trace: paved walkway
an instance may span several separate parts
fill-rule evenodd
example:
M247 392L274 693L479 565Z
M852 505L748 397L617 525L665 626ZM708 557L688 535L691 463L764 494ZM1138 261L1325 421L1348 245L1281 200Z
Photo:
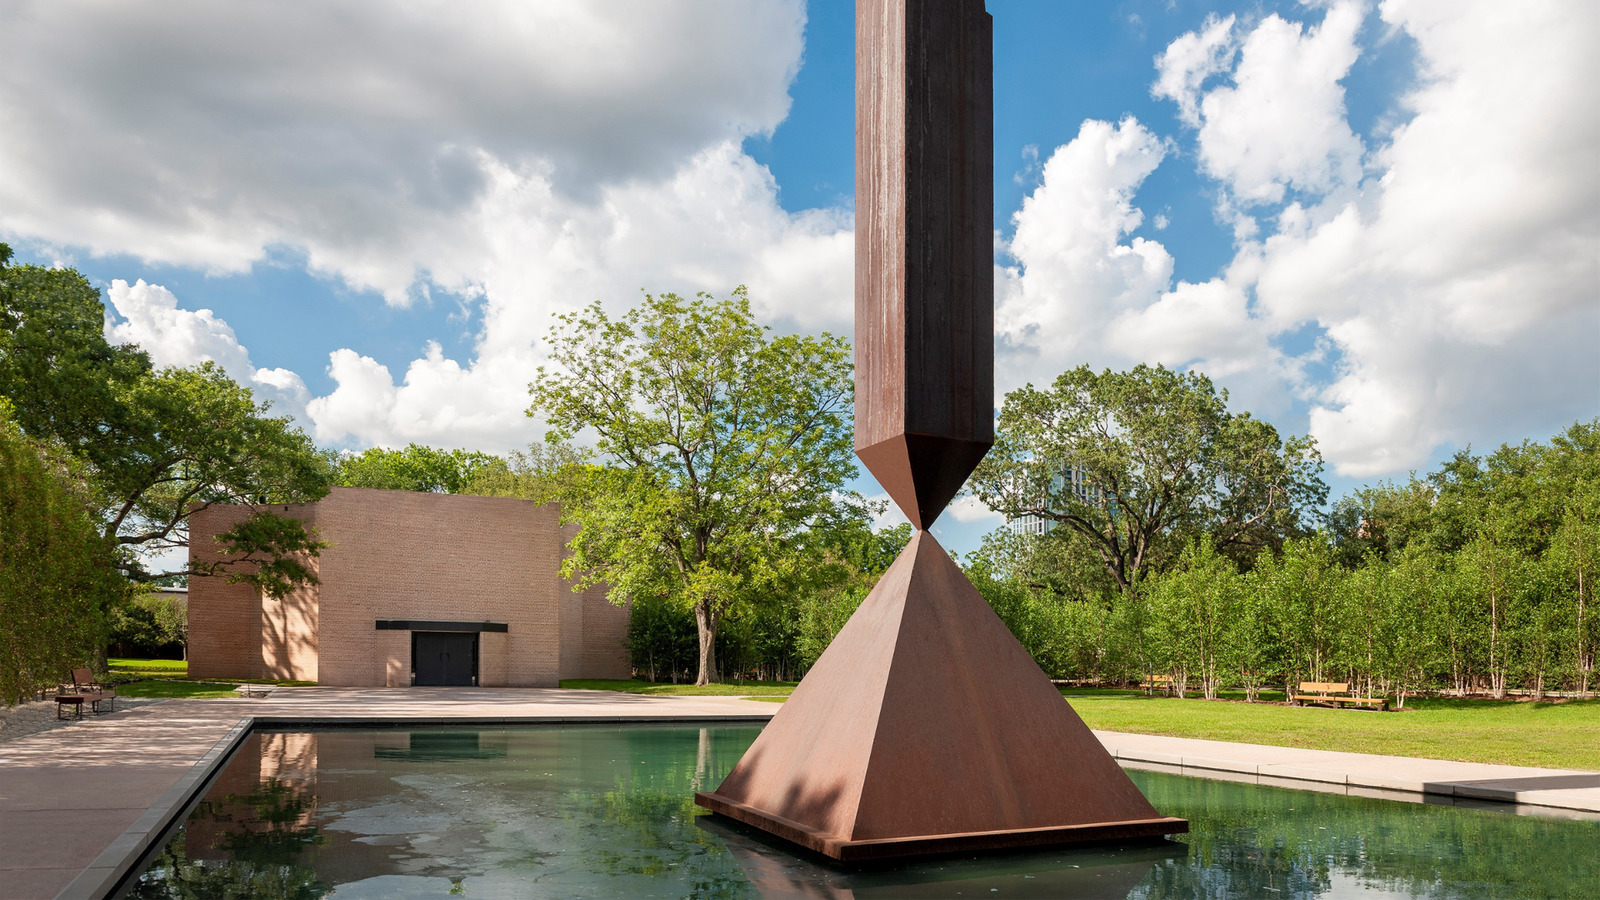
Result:
M100 897L147 849L251 724L352 724L383 721L480 723L633 721L657 719L766 719L779 709L777 704L726 697L659 697L569 690L436 688L375 689L289 688L263 700L170 701L0 744L0 898ZM1600 813L1600 773L1494 766L1101 732L1097 736L1127 766L1180 766L1194 774L1344 791L1382 790L1511 801Z
M1443 797L1515 803L1583 813L1600 813L1600 773L1351 753L1123 733L1095 731L1101 742L1124 766L1178 768L1201 777L1244 776L1236 779L1299 788L1313 785L1352 794Z

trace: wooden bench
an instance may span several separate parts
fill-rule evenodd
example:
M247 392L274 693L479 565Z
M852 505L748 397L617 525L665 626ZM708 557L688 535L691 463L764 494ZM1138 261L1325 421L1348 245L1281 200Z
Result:
M1171 675L1159 674L1146 676L1141 685L1147 694L1153 694L1156 689L1163 689L1170 695L1174 688L1174 680Z
M1296 706L1305 702L1337 704L1374 707L1385 711L1389 708L1387 698L1358 697L1350 694L1349 683L1300 682L1299 693L1291 694L1290 701Z

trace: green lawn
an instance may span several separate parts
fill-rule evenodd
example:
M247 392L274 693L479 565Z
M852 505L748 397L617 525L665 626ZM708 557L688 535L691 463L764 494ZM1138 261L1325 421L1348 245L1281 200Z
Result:
M111 676L132 677L125 687L141 684L166 681L177 682L187 681L187 662L179 660L119 659L107 659ZM285 686L314 686L317 682L307 681L281 681L269 679L235 679L228 681L229 685L254 684ZM209 696L203 692L192 694L129 694L129 696ZM206 690L210 690L215 683L207 683ZM201 682L187 682L193 685Z
M197 682L180 680L146 680L121 685L116 688L118 697L200 699L235 698L239 696L235 691L236 683Z
M1409 699L1405 711L1390 712L1148 697L1136 691L1066 689L1063 693L1089 726L1105 730L1294 747L1503 764L1600 770L1600 701L1552 703L1432 699Z
M111 674L122 674L141 675L153 677L187 677L187 662L183 660L126 659L112 658L107 661Z
M1600 770L1600 701L1549 703L1411 698L1405 711L1341 709L1146 696L1138 690L1066 689L1062 692L1090 727L1105 730L1304 748L1543 767ZM734 695L781 703L793 688L791 683L714 684L703 688L636 681L568 680L561 687L665 695Z
M635 694L685 696L762 696L786 697L795 687L795 682L738 682L716 683L702 687L686 684L655 683L637 680L570 679L560 681L561 688L616 691Z

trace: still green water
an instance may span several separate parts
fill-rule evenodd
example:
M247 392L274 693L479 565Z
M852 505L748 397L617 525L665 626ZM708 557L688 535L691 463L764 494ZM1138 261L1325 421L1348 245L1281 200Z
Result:
M1161 813L1189 818L1192 832L1173 840L975 858L943 859L874 870L848 871L790 853L750 830L699 814L691 794L716 786L759 732L759 726L642 726L499 727L481 730L387 729L254 734L124 895L136 898L650 898L911 898L934 897L1254 898L1413 897L1423 898L1600 897L1600 821L1529 815L1513 808L1479 809L1362 798L1137 771L1129 773Z

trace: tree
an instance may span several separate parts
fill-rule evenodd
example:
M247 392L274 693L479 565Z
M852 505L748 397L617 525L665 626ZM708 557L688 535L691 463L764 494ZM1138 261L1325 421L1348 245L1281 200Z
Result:
M581 514L564 508L581 526L563 570L581 586L606 583L614 601L637 596L664 596L694 611L699 645L699 685L719 677L714 643L722 617L751 603L806 564L793 539L808 529L828 528L862 515L858 498L842 489L855 470L849 421L852 387L847 344L834 336L771 336L753 319L744 287L722 302L702 293L692 302L671 294L650 296L619 319L610 318L597 303L578 313L560 316L548 339L553 369L540 369L528 415L544 415L555 441L568 440L589 428L608 464L585 484Z
M516 497L542 503L559 502L572 505L584 494L586 481L599 476L599 467L590 463L587 454L570 444L534 442L526 451L512 451L506 459L493 458L486 464L475 468L460 493L484 496Z
M1128 592L1143 578L1174 558L1187 540L1208 535L1217 551L1243 563L1254 558L1259 547L1280 547L1284 539L1303 532L1303 522L1326 498L1327 488L1320 478L1322 464L1311 437L1281 439L1273 427L1246 414L1228 413L1225 390L1219 394L1205 375L1140 366L1127 373L1095 372L1084 366L1062 374L1048 390L1027 386L1007 394L997 424L995 445L968 482L979 499L1008 517L1034 516L1070 529L1086 538L1121 591Z
M1508 672L1510 667L1508 626L1512 607L1528 587L1526 561L1511 545L1507 533L1509 526L1492 510L1487 512L1489 523L1455 557L1458 572L1479 600L1479 644L1486 648L1490 693L1497 699L1504 699Z
M1404 709L1407 696L1425 686L1429 672L1440 656L1438 620L1443 591L1442 560L1439 554L1424 546L1414 545L1397 555L1391 562L1377 564L1386 566L1385 591L1382 600L1381 639L1379 643L1381 671L1393 686L1397 709Z
M0 702L11 704L41 686L59 681L69 670L95 659L104 643L106 612L121 596L123 584L112 566L114 548L101 531L71 457L27 438L9 417L9 404L0 397Z
M104 337L105 310L97 290L74 270L11 265L0 272L0 394L12 402L16 424L30 437L59 447L82 463L82 473L100 515L103 535L121 549L116 564L132 578L149 579L140 558L154 551L188 546L188 516L214 503L246 504L269 517L271 505L315 500L327 492L329 462L287 417L270 417L268 407L209 361L195 367L155 369L136 345L111 346ZM281 517L285 523L269 534L290 538L283 546L258 546L256 550L275 560L304 551L313 542L296 520ZM254 572L240 569L232 574L249 581Z
M1370 698L1381 690L1378 682L1382 668L1383 627L1387 608L1386 601L1390 587L1388 566L1380 557L1372 556L1363 567L1344 574L1340 581L1340 589L1335 593L1336 615L1342 627L1336 630L1338 649L1336 656L1346 673L1346 680L1353 683L1353 689Z
M443 450L412 443L400 451L374 447L357 454L340 458L335 465L333 483L341 486L456 494L464 492L477 475L491 468L504 468L504 463L493 455L477 451Z
M1247 589L1255 594L1251 601L1270 624L1270 642L1281 654L1277 668L1284 679L1286 695L1296 693L1297 684L1303 681L1326 681L1336 660L1342 626L1334 600L1341 588L1343 573L1334 563L1331 551L1320 537L1288 540L1281 554L1262 553L1255 568L1247 575Z
M1232 667L1243 594L1243 582L1233 563L1219 554L1203 539L1185 547L1177 567L1152 581L1148 594L1156 628L1167 651L1178 697L1183 697L1189 676L1197 676L1204 699L1215 699L1224 673Z

